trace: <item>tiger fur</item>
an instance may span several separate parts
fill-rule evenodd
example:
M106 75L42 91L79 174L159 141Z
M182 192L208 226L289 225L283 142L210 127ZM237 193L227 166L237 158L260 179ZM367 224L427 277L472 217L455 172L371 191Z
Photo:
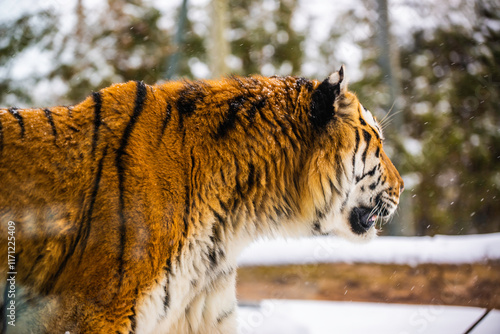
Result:
M94 93L76 106L44 109L0 109L0 243L3 249L7 248L8 224L15 224L16 327L8 326L7 321L7 256L0 257L0 294L3 333L236 333L236 259L243 247L260 236L293 237L333 233L354 240L368 240L375 236L374 218L387 217L395 211L403 185L402 179L382 148L382 132L374 118L347 89L343 67L322 82L294 77L231 77L215 81L173 81L153 86L138 82L117 84Z

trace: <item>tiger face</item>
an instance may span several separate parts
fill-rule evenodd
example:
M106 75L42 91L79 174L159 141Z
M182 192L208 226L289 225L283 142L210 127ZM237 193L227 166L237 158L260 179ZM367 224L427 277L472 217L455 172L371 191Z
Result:
M403 180L391 161L383 150L383 135L381 127L373 116L359 101L355 95L347 90L347 85L344 79L344 67L338 72L334 73L317 88L325 92L320 96L333 96L331 117L323 121L324 133L324 141L321 141L322 149L320 156L315 162L320 168L312 168L319 172L311 184L324 200L323 206L316 206L316 219L313 225L313 231L320 234L332 233L353 240L371 240L377 233L375 222L379 219L386 220L396 211L400 195L404 188ZM323 108L329 105L323 101Z

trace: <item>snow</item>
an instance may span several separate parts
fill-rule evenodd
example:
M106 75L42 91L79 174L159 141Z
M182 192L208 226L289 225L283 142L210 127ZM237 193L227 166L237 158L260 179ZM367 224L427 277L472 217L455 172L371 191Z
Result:
M419 333L433 334L452 333L465 333L486 311L480 308L434 305L413 305L391 304L344 302L277 300L264 300L260 305L248 306L240 305L238 317L239 329L239 334L277 334L281 333L294 334L329 334L333 333L340 334L347 333L351 334L380 333L408 334ZM500 332L500 311L494 310L470 333L475 334L492 334Z
M280 239L274 240L261 240L254 243L244 250L238 261L240 266L301 264L316 263L370 263L393 264L408 264L413 266L424 263L447 264L459 264L481 262L500 259L500 233L478 235L454 236L438 235L434 237L379 237L370 242L363 244L357 244L335 237L319 237L289 240Z

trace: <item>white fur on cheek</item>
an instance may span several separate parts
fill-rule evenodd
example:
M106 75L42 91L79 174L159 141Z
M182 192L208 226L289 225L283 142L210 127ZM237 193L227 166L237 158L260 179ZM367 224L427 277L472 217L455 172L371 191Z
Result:
M377 131L380 137L383 138L383 135L381 131L380 127L370 111L362 107L362 114L363 118L367 123L369 125L375 130L373 131Z

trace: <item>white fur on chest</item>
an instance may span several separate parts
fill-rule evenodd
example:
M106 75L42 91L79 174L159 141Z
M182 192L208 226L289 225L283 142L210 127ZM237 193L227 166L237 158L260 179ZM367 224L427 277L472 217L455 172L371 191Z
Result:
M209 247L213 246L209 240L196 240L192 238L184 245L179 262L173 265L171 272L138 302L137 313L137 324L136 333L218 333L223 331L216 328L223 325L221 319L227 314L234 311L236 304L235 292L236 258L245 243L241 242L226 242L221 246L225 255L215 266L207 257ZM208 328L206 324L213 324L213 329Z

